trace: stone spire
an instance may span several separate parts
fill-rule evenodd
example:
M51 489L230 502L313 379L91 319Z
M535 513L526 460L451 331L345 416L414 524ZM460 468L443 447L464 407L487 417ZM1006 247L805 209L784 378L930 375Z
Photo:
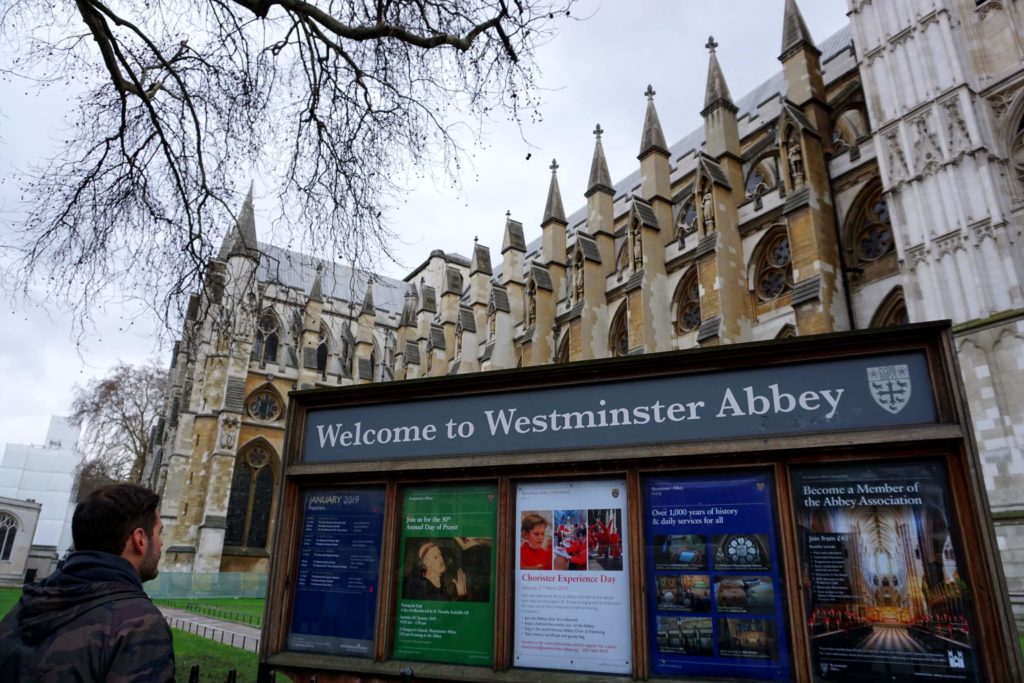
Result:
M233 243L230 253L254 256L258 254L258 243L256 235L255 221L253 205L253 183L251 183L248 192L236 221Z
M558 165L556 160L553 160L550 169L552 173L547 199L542 221L542 225L554 220L562 223L567 224L562 200L557 179L557 173Z
M651 152L655 151L660 152L667 156L669 155L668 147L653 100L656 93L650 84L644 94L648 99L639 155L641 159Z
M710 52L704 108L701 114L705 116L719 106L723 106L736 112L737 108L733 102L725 79L716 55L716 50L718 46L713 37L709 37L706 47Z
M614 191L607 164L601 140L601 137L604 131L598 122L593 132L596 138L588 184L588 188L584 196L588 197L595 192L605 192L614 195Z
M815 45L805 22L795 0L785 0L783 23L782 49L779 59L784 62L793 52L805 46L820 54L820 52Z
M367 288L360 314L361 315L374 315L375 309L373 294L373 283L372 280L367 284Z
M323 264L318 264L316 268L316 273L311 288L309 296L310 301L322 302L323 300L322 292L321 273L323 269Z

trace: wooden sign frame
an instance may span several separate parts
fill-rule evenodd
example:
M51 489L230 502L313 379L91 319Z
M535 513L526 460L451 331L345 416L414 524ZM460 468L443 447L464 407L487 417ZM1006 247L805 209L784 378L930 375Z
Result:
M630 577L632 678L640 679L688 680L655 675L650 653L642 515L643 483L651 476L739 472L768 473L773 483L789 655L793 681L817 681L807 623L806 569L802 564L794 510L793 471L811 465L836 468L907 463L940 463L945 477L947 499L971 605L971 632L978 680L990 683L1024 679L1024 670L994 534L949 323L925 323L898 329L874 330L438 378L293 392L290 399L276 529L260 655L260 678L268 681L271 672L295 681L366 681L403 680L403 672L420 680L536 681L539 670L513 666L514 580L518 537L506 531L516 527L515 487L528 482L611 478L626 481L628 556L623 558ZM935 418L927 423L837 430L811 429L778 434L542 450L305 462L310 417L328 411L405 404L413 406L466 397L482 403L512 393L635 382L664 377L700 378L718 373L739 373L901 353L921 354L927 363L927 386L914 388L933 397ZM498 533L496 546L493 663L491 667L393 660L401 490L408 486L430 484L450 485L481 482L495 485ZM304 490L374 485L386 490L373 658L360 658L291 651L287 648L302 533ZM543 670L544 679L555 682L623 680L621 675Z

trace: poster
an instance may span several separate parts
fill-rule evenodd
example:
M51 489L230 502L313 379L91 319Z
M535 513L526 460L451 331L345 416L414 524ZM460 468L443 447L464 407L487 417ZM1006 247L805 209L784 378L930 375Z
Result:
M305 492L303 499L304 516L288 649L363 657L373 657L379 573L379 564L385 493L383 487L376 488L324 489Z
M944 470L940 461L890 464L876 463L795 469L792 474L793 498L802 558L802 572L814 674L818 681L852 682L888 680L976 681L976 660L971 645L968 585L962 575L954 523L949 513Z
M651 668L660 675L738 678L776 681L792 679L781 581L782 571L776 538L771 475L767 472L649 478L645 484L646 569L647 573Z
M497 488L493 485L418 487L405 489L402 497L395 643L393 658L475 665L490 665L493 657L494 623L494 558L497 511Z
M626 489L624 480L533 483L518 486L514 534L519 540L516 552L514 665L524 667L630 674L632 670L629 585L626 522Z

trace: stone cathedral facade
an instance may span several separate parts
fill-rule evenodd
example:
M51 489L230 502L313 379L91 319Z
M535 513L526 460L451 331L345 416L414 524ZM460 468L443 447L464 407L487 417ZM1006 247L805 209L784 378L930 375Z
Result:
M794 0L780 2L782 71L742 98L733 99L710 39L702 128L669 145L650 87L645 118L638 126L638 167L609 170L597 125L588 188L579 209L566 213L554 162L539 229L508 217L500 249L472 243L469 257L435 251L402 281L381 277L259 242L250 197L189 310L182 343L171 362L174 387L147 474L164 497L165 542L164 571L266 572L280 475L287 393L294 388L390 381L798 336L952 318L998 537L1015 610L1024 619L1024 99L1024 5L1006 0L850 0L849 25L819 45L813 41Z

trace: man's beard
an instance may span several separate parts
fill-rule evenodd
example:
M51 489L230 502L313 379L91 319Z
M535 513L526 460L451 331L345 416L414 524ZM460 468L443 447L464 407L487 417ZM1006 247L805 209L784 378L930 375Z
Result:
M142 582L147 582L157 577L159 572L158 565L160 557L159 552L155 552L155 546L151 544L147 548L146 552L141 561L138 569Z

